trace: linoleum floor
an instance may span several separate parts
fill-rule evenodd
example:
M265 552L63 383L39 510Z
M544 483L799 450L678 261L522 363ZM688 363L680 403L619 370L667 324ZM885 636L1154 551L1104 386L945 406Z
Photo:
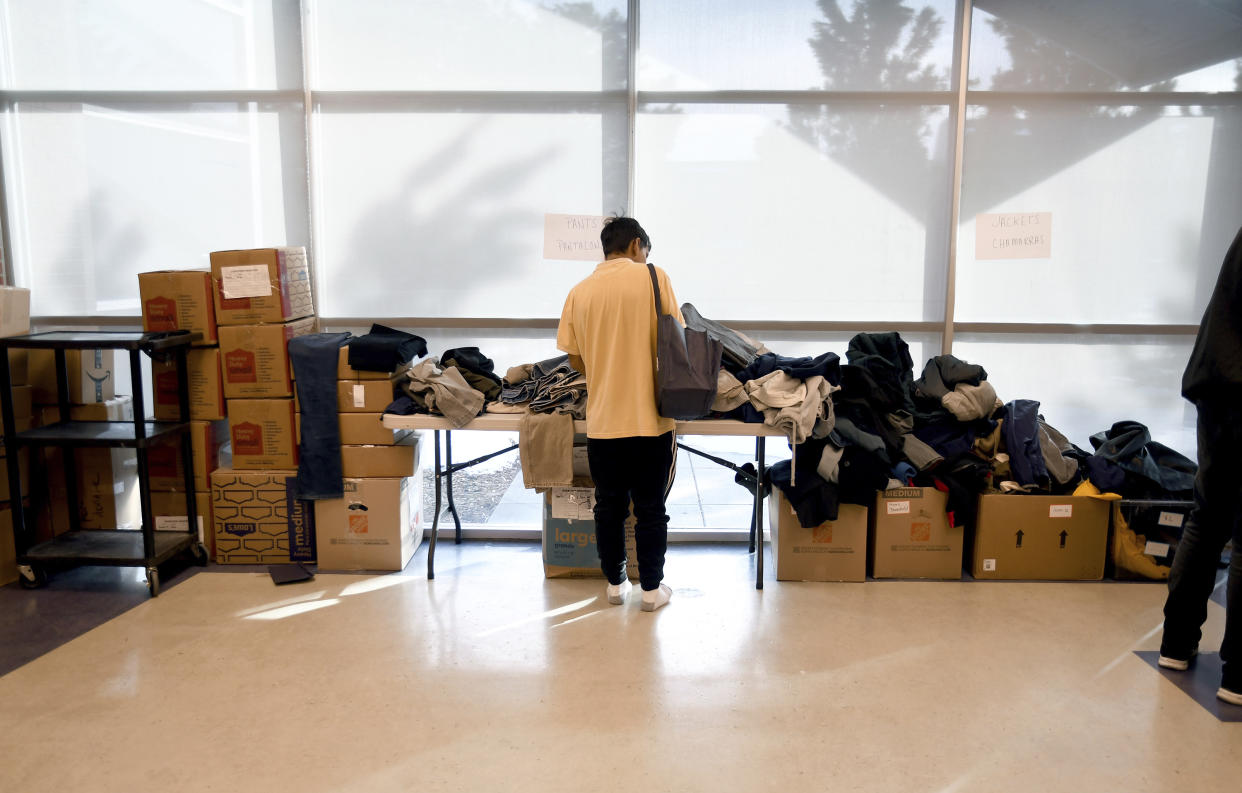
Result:
M1242 725L1199 703L1135 652L1157 649L1164 587L1158 584L954 582L776 583L754 590L753 561L740 547L673 546L666 570L674 601L655 614L606 604L601 580L544 580L535 543L442 543L437 550L437 578L425 580L425 544L403 575L318 575L313 581L278 587L261 572L200 571L0 678L0 790L167 791L826 791L1237 791L1242 774ZM1204 650L1216 649L1224 620L1221 606L1211 603Z

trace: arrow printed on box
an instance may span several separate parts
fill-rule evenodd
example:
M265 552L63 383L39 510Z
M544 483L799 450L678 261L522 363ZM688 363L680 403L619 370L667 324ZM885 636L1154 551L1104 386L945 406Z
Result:
M1060 539L1060 548L1065 550L1066 546L1067 536L1068 536L1067 531L1063 530L1059 535Z
M1024 533L1020 528L1016 533L1016 548L1021 548L1023 539Z

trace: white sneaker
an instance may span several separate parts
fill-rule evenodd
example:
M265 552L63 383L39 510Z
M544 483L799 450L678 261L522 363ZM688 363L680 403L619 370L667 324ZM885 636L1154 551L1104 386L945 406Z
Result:
M665 584L660 584L658 588L653 590L644 590L642 594L642 603L641 610L647 612L652 612L664 606L670 601L672 593L671 588Z
M631 582L626 578L620 585L608 585L606 590L608 602L613 605L619 605L623 604L632 588Z
M1174 671L1187 671L1191 661L1197 654L1197 648L1189 658L1184 659L1160 655L1157 662L1158 666L1167 669Z
M1221 700L1227 703L1234 705L1242 706L1242 692L1234 691L1221 686L1215 694Z

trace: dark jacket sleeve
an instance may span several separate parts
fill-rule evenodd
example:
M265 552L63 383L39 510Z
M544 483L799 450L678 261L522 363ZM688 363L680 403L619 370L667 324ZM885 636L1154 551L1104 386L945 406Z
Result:
M1204 314L1192 353L1182 379L1182 395L1195 402L1223 388L1231 392L1242 389L1242 229L1240 229L1225 257L1214 290Z

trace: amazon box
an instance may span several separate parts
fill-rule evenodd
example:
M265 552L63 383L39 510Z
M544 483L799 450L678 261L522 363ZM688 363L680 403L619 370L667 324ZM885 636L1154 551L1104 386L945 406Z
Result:
M399 440L396 444L367 446L341 446L341 453L343 475L347 478L401 478L414 475L419 469L419 439L416 434L410 433Z
M152 491L150 495L153 520L157 531L188 531L188 519L186 507L186 494L182 492ZM193 493L196 514L197 536L208 552L208 558L214 560L215 532L212 517L212 495L209 491Z
M383 426L381 413L351 413L338 414L341 445L396 445L413 431L389 429Z
M320 570L350 570L399 571L405 567L422 541L422 477L413 476L402 478L345 478L343 498L316 501L314 506L318 565Z
M1102 580L1107 549L1110 506L1107 501L1087 497L989 494L981 496L972 554L972 573L976 579L999 580Z
M314 509L311 503L297 499L296 470L244 471L222 468L214 472L211 477L212 517L215 533L215 561L221 564L266 564L314 561L315 547Z
M227 326L220 329L220 344L225 396L230 399L284 397L293 396L293 375L287 343L293 338L314 332L315 318L308 318L285 323L260 325Z
M543 515L542 547L545 578L603 578L596 541L594 513L594 486L589 478L576 479L573 487L550 489L545 493ZM635 538L635 520L632 510L623 528L627 560L627 575L630 580L638 580L639 574Z
M278 323L309 316L314 313L306 252L301 246L212 252L210 258L217 323L221 326Z
M280 399L240 399L228 400L229 423L233 455L233 467L240 470L296 469L298 461L294 399Z
M206 492L211 489L210 474L219 467L220 452L228 437L229 422L225 421L208 422L202 421L191 421L189 430L191 441L194 474L193 478L195 492ZM148 447L149 480L153 489L169 492L185 492L180 436L173 435Z
M211 275L210 270L195 270L173 271L165 270L138 274L143 327L148 332L183 330L199 333L201 337L196 346L213 346L217 340L217 327Z
M338 413L382 413L394 400L394 389L390 380L350 381L338 381Z
M872 575L876 578L913 578L959 580L962 574L964 530L961 526L950 526L946 512L947 494L930 487L886 489L877 493L869 540Z
M354 369L348 362L348 345L340 347L338 363L338 380L360 381L365 380L390 380L390 373Z
M65 351L68 380L69 402L73 404L89 404L105 402L115 397L114 351L109 349L103 350L79 350L71 349ZM59 402L54 350L30 349L28 359L29 382L34 388L34 401L41 404L53 404Z
M226 417L226 406L221 367L221 352L218 347L192 349L188 351L186 363L189 396L190 420L215 421ZM157 420L180 421L179 396L179 381L175 360L152 362L152 374L154 385L154 415Z
M134 450L86 447L73 450L77 501L78 529L139 529L141 525L141 509L136 456ZM48 448L40 452L46 480L47 504L42 503L43 493L36 492L35 499L43 509L41 539L49 539L73 528L70 519L68 489L65 482L63 458L64 449Z
M868 511L866 507L853 504L840 504L838 519L810 528L804 528L783 492L776 488L769 500L769 511L776 579L782 581L863 582L866 576L868 525Z

